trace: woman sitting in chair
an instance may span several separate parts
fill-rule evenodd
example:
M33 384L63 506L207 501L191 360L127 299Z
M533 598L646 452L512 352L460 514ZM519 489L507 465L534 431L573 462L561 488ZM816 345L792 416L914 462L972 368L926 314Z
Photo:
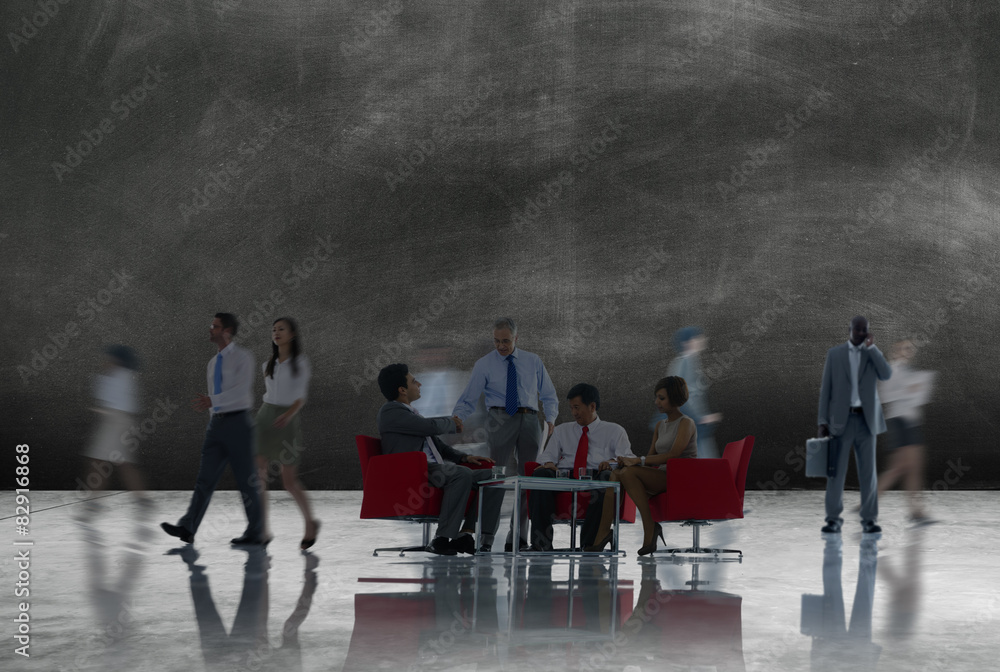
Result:
M667 461L676 458L697 458L697 426L691 418L681 413L679 409L688 399L688 389L685 379L675 376L660 379L655 388L655 406L668 417L656 424L650 450L645 457L618 457L619 468L612 472L610 481L620 481L625 491L632 499L641 515L644 533L644 544L638 551L638 555L647 555L656 551L656 536L663 540L662 528L659 523L653 521L649 505L649 496L665 492ZM613 535L611 528L615 514L613 493L610 489L605 496L603 514L596 536L600 541L596 546L588 547L586 551L599 551L612 541Z

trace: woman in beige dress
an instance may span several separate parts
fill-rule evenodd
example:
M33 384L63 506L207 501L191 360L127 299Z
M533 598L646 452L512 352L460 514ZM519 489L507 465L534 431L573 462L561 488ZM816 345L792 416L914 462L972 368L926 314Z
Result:
M691 418L681 413L679 409L688 399L688 389L684 379L676 376L670 376L660 380L654 390L656 407L667 416L656 425L649 453L642 457L617 457L619 467L611 474L611 480L620 482L626 493L630 496L641 516L644 530L644 544L638 551L638 555L646 555L656 551L656 536L663 540L661 525L653 520L649 505L649 496L666 491L667 461L676 458L697 458L697 426ZM610 489L605 495L603 515L595 538L599 540L598 545L585 549L589 551L599 551L612 541L613 534L611 528L615 513L614 508L615 498Z

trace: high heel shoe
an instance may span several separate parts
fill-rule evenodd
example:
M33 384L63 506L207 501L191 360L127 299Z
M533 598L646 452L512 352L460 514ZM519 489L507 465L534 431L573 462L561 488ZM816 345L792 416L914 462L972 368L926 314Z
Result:
M605 537L602 541L592 546L585 547L585 552L599 552L603 551L604 547L613 541L614 534L612 530Z
M320 529L321 522L315 519L313 522L315 529L313 538L303 538L300 545L300 550L307 550L315 544L319 529Z
M656 537L658 536L665 546L665 542L661 525L658 523L654 523L654 534L651 541L638 549L637 554L642 556L654 553L657 549Z

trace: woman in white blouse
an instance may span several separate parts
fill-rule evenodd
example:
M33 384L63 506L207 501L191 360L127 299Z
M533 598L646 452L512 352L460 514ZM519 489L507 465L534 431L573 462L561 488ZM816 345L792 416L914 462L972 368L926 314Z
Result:
M303 551L310 548L315 542L320 523L313 518L310 504L304 489L296 474L304 449L299 412L305 403L311 370L308 358L301 354L296 325L291 318L281 317L272 324L272 355L263 365L265 385L264 402L256 417L255 449L261 486L261 501L265 538L271 538L267 514L267 481L280 472L285 490L291 494L304 516L305 532L300 546Z

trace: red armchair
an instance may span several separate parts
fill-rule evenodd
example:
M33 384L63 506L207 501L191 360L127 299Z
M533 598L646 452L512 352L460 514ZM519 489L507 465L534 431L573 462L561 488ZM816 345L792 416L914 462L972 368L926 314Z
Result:
M443 490L429 484L427 473L427 455L422 452L411 452L387 455L383 455L380 438L362 435L355 435L361 465L363 484L363 496L360 518L408 521L421 523L423 528L423 544L418 546L375 548L372 556L378 556L379 551L398 551L401 557L408 551L424 551L431 542L431 525L437 522L440 511ZM475 493L470 498L470 502L474 501Z
M677 522L693 528L693 546L685 549L676 548L664 550L670 554L685 553L703 554L738 553L742 558L742 551L734 549L706 548L700 547L700 528L714 521L743 519L745 482L754 440L754 436L748 436L743 439L727 444L722 458L705 459L699 458L671 460L667 470L667 487L664 493L651 497L649 501L652 517L659 522Z

